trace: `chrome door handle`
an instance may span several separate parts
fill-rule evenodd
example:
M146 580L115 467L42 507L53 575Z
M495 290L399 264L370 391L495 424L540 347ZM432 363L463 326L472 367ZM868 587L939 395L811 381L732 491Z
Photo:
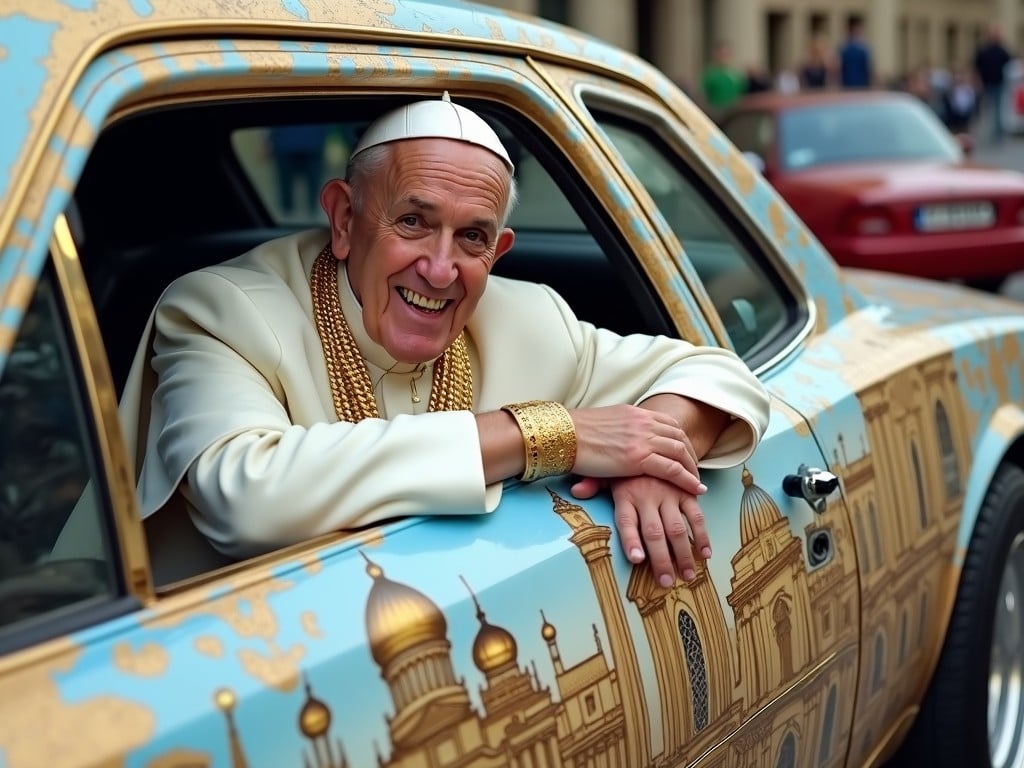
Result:
M796 474L786 475L782 482L782 487L785 494L795 498L802 498L807 501L817 514L823 513L827 505L826 498L839 487L839 479L835 474L822 469L801 464Z

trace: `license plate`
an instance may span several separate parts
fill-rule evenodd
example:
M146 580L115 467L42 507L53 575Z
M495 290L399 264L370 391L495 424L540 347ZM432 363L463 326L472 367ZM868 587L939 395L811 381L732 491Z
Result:
M976 229L991 227L995 222L995 207L990 203L985 202L920 206L914 213L915 228L924 232L937 232Z

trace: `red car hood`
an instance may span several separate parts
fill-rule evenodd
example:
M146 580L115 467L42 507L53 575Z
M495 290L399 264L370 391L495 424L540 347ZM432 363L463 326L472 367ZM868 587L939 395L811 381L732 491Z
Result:
M786 189L827 196L834 195L856 197L866 203L880 203L893 199L947 197L1004 196L1024 196L1024 175L1016 172L977 166L936 163L873 164L839 164L783 173L772 179L774 185L785 194Z

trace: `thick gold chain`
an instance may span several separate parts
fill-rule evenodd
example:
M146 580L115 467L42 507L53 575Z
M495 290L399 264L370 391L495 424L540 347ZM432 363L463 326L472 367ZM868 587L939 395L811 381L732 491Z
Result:
M314 319L321 342L329 379L334 407L339 420L354 423L366 418L378 418L379 414L369 373L342 310L338 290L338 262L328 244L318 255L313 265L310 280ZM460 334L433 365L431 393L428 405L429 411L472 410L473 401L472 372L464 332Z

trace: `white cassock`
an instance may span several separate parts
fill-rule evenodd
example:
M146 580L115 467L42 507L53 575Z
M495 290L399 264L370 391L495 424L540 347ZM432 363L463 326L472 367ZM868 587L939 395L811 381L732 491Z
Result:
M152 549L196 552L196 529L222 554L237 559L335 530L362 526L389 518L427 513L458 515L491 512L500 500L501 484L485 486L476 420L469 411L426 413L432 370L399 365L367 336L344 268L338 269L341 305L370 375L381 417L348 424L337 419L311 302L309 277L314 259L329 239L326 230L311 230L263 244L241 257L181 277L166 290L152 317L122 396L121 414L130 450L141 462L138 491ZM700 465L709 468L733 466L749 457L768 424L768 394L742 361L730 351L657 336L621 336L578 320L564 301L547 287L492 276L467 329L476 412L493 411L508 403L538 399L558 401L569 409L638 402L657 393L674 393L710 403L734 418ZM160 582L205 566L153 563Z

